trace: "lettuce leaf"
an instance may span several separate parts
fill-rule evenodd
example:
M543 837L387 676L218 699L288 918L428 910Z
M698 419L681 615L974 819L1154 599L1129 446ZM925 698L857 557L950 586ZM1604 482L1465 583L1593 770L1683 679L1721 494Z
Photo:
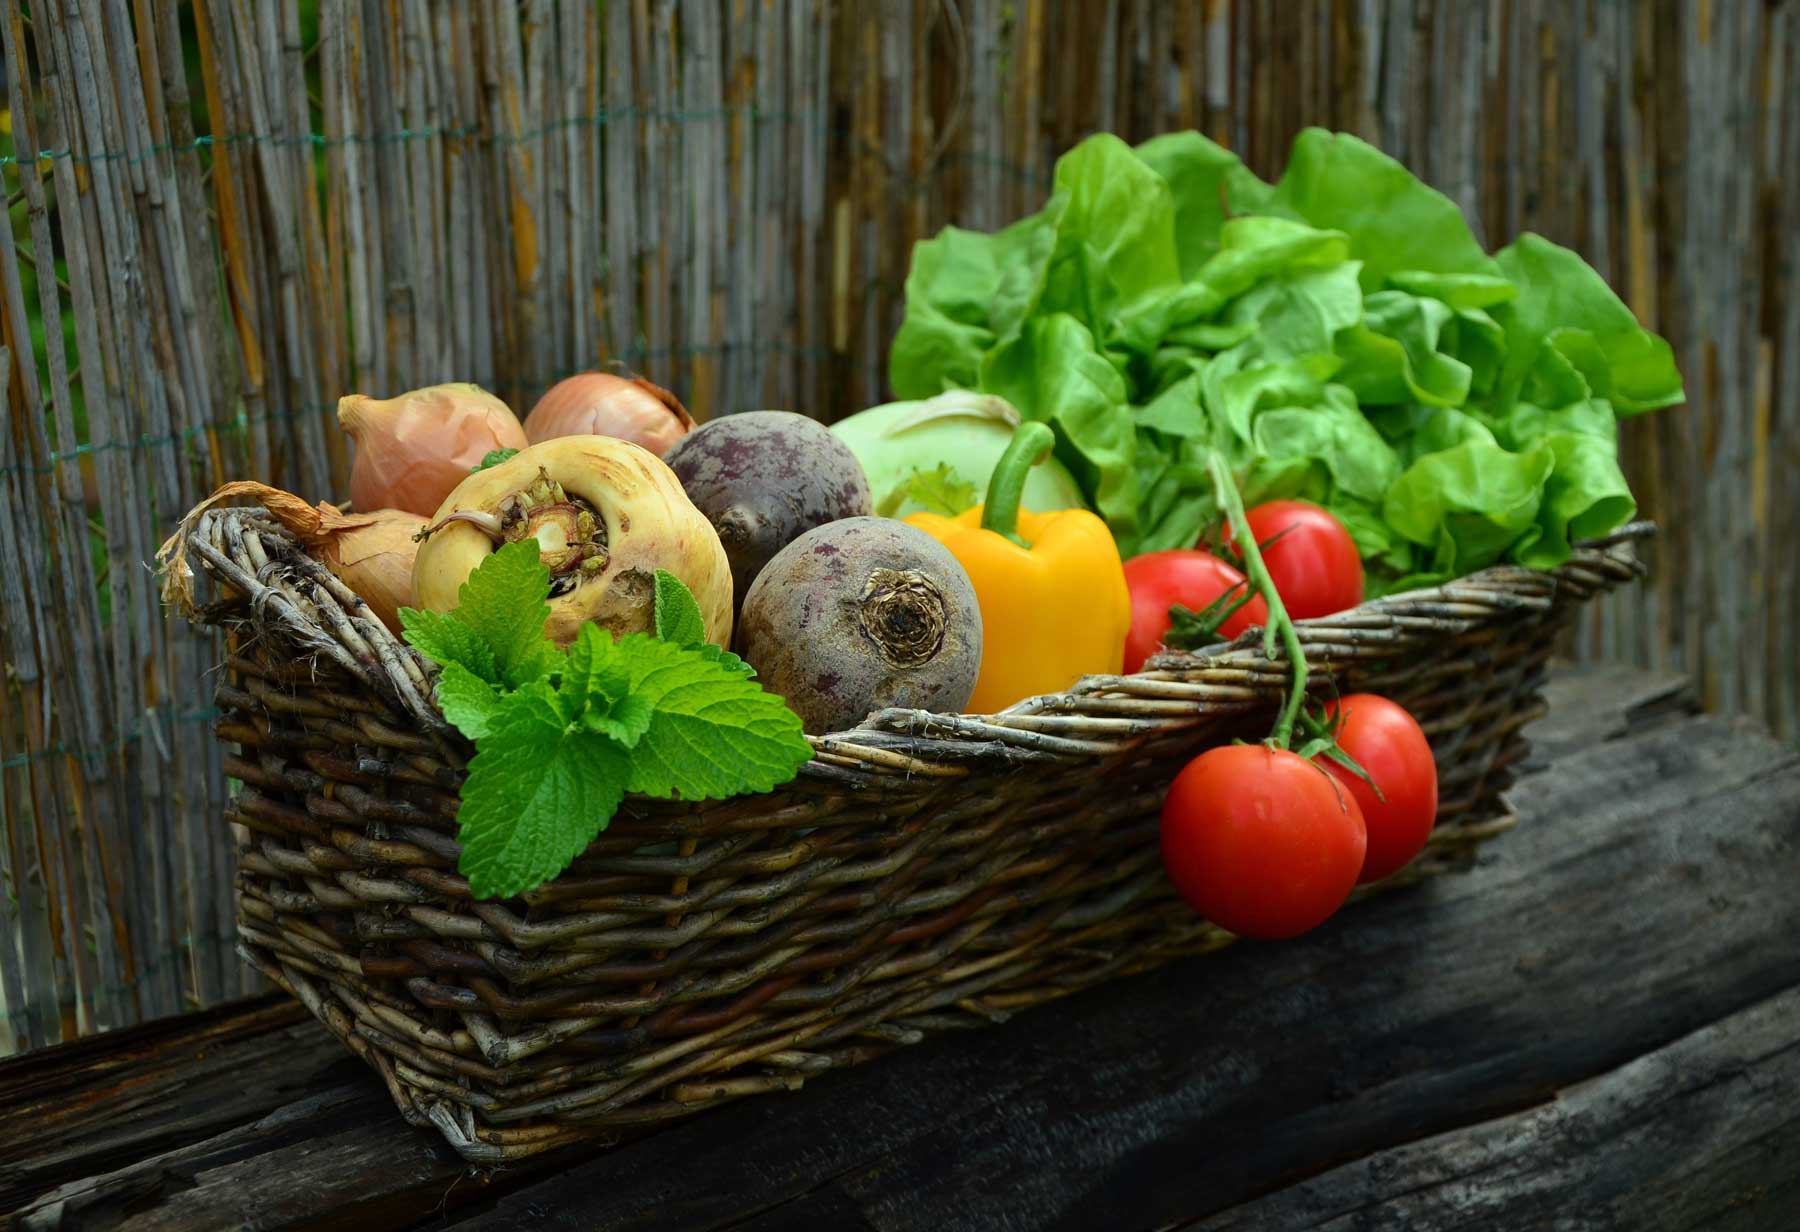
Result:
M1357 137L1309 127L1295 138L1285 172L1268 202L1270 212L1302 220L1318 227L1340 230L1350 237L1351 256L1362 260L1361 283L1366 292L1381 291L1394 271L1505 277L1502 268L1482 250L1460 208L1446 196L1415 178L1402 164Z
M1131 418L1121 412L1127 403L1126 380L1099 350L1089 329L1071 314L1059 313L1029 320L1018 337L985 355L981 367L981 388L1007 400L1027 418L1050 423L1057 435L1056 456L1064 463L1122 543L1130 541L1135 532L1139 488L1133 466L1135 435Z
M1170 133L1147 141L1134 149L1136 156L1169 184L1175 211L1175 233L1181 279L1191 279L1220 246L1222 230L1229 215L1254 212L1272 190L1241 164L1237 156L1194 132Z
M1044 209L989 236L951 227L915 247L903 320L889 359L895 395L914 399L965 386L996 394L1056 430L1058 452L1127 554L1195 543L1216 516L1205 460L1214 448L1224 453L1251 501L1289 495L1323 504L1349 527L1369 567L1372 593L1452 577L1505 558L1542 569L1567 558L1572 541L1607 533L1636 512L1616 451L1617 419L1681 402L1683 388L1668 344L1647 330L1580 256L1529 233L1490 257L1455 203L1358 138L1311 128L1297 136L1281 179L1268 185L1199 133L1168 133L1134 148L1106 133L1084 140L1059 159Z
M1618 414L1628 416L1673 405L1683 400L1682 383L1667 341L1644 329L1602 278L1575 253L1528 232L1497 255L1497 264L1519 289L1516 299L1494 311L1506 334L1507 358L1500 378L1499 401L1509 405L1524 386L1528 376L1546 367L1574 372L1593 396L1608 400Z
M1554 467L1554 453L1541 442L1525 453L1513 453L1488 440L1470 439L1454 447L1422 455L1399 476L1385 494L1382 517L1402 537L1426 549L1425 566L1434 574L1452 578L1498 562L1512 544L1533 533L1547 482Z

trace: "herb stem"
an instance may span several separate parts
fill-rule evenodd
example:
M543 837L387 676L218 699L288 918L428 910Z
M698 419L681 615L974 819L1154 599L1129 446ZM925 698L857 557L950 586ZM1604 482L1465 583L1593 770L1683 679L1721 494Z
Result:
M1302 710L1309 671L1297 631L1268 572L1259 547L1248 525L1241 497L1226 461L1217 450L1212 450L1208 460L1216 501L1231 526L1233 538L1243 557L1245 574L1265 599L1269 614L1263 637L1265 655L1272 659L1279 639L1288 656L1291 672L1290 691L1271 737L1271 743L1277 748L1288 749L1296 721Z

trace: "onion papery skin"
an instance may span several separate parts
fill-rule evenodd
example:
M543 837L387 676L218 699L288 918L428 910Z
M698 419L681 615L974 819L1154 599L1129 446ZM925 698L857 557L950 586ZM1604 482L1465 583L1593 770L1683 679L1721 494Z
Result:
M524 421L524 430L532 444L568 436L601 435L629 441L660 457L694 427L694 420L672 393L646 380L599 372L584 372L559 381L542 396Z
M398 609L412 604L412 572L418 547L414 537L426 523L422 516L401 510L383 509L369 512L370 524L339 532L319 546L318 553L325 566L364 600L374 615L397 636L402 632Z
M429 517L490 451L526 448L530 442L515 415L502 401L473 384L444 384L411 391L383 401L355 393L339 400L339 422L357 444L350 485L352 505L356 510L395 509Z

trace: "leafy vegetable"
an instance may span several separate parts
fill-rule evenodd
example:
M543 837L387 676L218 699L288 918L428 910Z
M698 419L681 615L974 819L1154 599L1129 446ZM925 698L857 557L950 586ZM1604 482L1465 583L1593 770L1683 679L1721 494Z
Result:
M770 789L790 779L812 754L795 713L749 680L750 670L735 656L705 642L698 603L673 573L656 573L655 638L639 633L619 639L589 623L565 652L545 638L549 575L532 540L496 550L463 583L457 608L444 614L401 609L407 641L442 666L436 694L446 718L476 743L458 813L460 868L478 899L523 894L557 876L604 829L628 792L686 799L714 798Z
M980 495L973 484L962 478L946 463L941 463L929 471L916 467L908 477L905 488L906 496L926 511L952 518L980 502Z
M898 396L922 399L961 387L997 395L1056 431L1056 450L1127 554L1193 545L1218 517L1207 465L1217 450L1249 502L1298 497L1326 506L1353 533L1374 593L1436 581L1503 559L1546 568L1568 558L1571 541L1615 529L1636 511L1616 458L1617 419L1681 402L1683 391L1668 343L1643 329L1602 278L1575 254L1530 233L1491 256L1483 251L1457 204L1360 139L1309 128L1296 139L1281 180L1263 184L1232 154L1195 133L1168 134L1134 148L1104 133L1082 142L1060 159L1044 209L990 236L951 228L915 248L904 319L890 354L890 380Z

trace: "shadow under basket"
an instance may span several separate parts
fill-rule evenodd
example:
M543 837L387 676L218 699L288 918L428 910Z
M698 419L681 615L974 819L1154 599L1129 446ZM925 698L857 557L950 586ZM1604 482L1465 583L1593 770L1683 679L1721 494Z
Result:
M520 899L475 902L457 871L456 792L472 749L431 703L433 670L261 509L209 509L187 531L184 554L212 580L218 598L188 615L226 630L227 658L217 691L226 772L243 784L225 815L240 837L237 878L240 951L379 1072L408 1122L435 1127L470 1162L491 1163L682 1116L742 1096L797 1088L810 1076L946 1030L980 1025L1095 984L1229 944L1230 935L1194 917L1163 877L1158 812L1175 771L1206 747L1265 735L1287 686L1285 659L1268 659L1253 637L1195 654L1164 655L1135 677L1096 677L989 717L884 710L854 730L813 739L816 758L774 793L699 804L629 800L600 838L556 881ZM1297 625L1318 689L1376 690L1404 704L1425 727L1439 768L1441 807L1428 848L1403 873L1362 893L1469 866L1476 845L1514 823L1501 795L1527 746L1520 729L1544 712L1541 689L1557 633L1581 601L1642 572L1630 542L1652 531L1637 523L1546 573L1506 566Z

